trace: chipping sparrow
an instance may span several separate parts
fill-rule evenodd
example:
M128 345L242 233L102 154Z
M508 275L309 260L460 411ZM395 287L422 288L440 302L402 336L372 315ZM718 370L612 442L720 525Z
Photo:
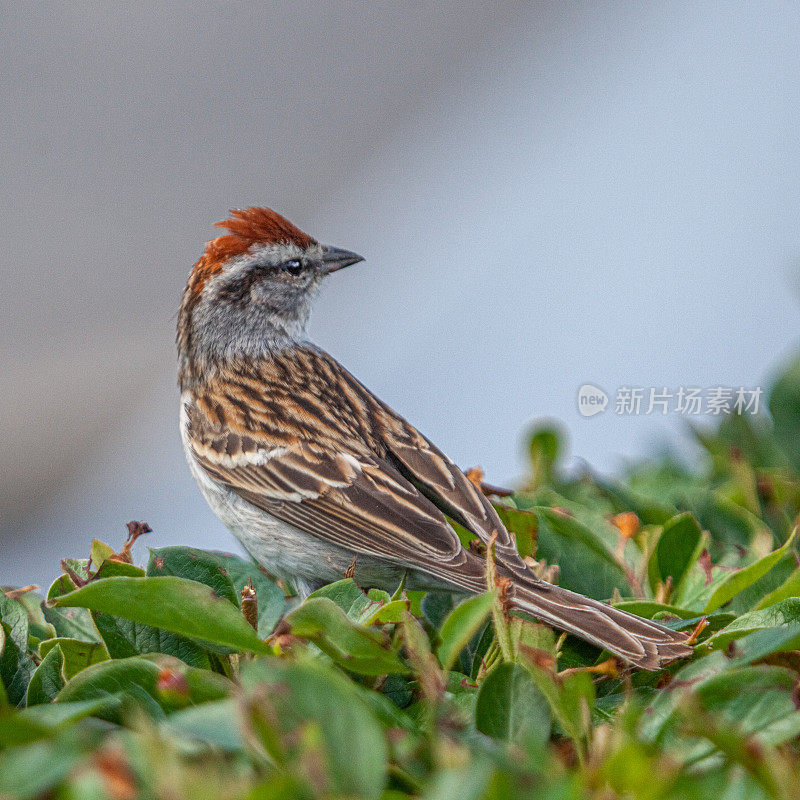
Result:
M360 383L335 360L304 338L313 293L324 276L363 259L354 253L322 245L270 209L250 208L232 211L233 218L217 224L230 232L209 242L191 274L182 298L177 335L181 397L181 433L190 468L212 509L260 564L273 574L290 579L301 595L344 576L355 556L355 578L360 585L393 589L405 573L411 586L478 593L485 588L485 558L463 546L444 516L450 516L486 543L494 536L498 576L507 579L510 604L549 624L610 650L632 665L652 669L691 653L686 635L537 579L522 559L492 505L437 447Z

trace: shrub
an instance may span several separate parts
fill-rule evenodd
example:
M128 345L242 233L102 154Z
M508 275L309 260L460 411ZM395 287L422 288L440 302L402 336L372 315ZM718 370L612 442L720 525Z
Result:
M559 431L541 428L531 438L532 478L527 486L496 501L523 554L538 559L537 570L570 588L694 634L694 657L655 673L631 671L596 649L521 616L509 616L489 571L486 594L465 599L442 593L364 590L346 577L299 603L254 563L236 556L184 547L152 549L145 568L134 565L130 549L143 528L134 524L121 552L96 540L87 559L68 559L44 599L31 590L6 588L0 594L0 797L123 798L438 798L786 798L798 795L800 712L800 574L793 531L800 506L800 366L798 361L779 378L770 395L771 418L726 416L715 429L694 432L706 455L691 467L669 458L640 465L613 482L587 470L569 476L558 463Z

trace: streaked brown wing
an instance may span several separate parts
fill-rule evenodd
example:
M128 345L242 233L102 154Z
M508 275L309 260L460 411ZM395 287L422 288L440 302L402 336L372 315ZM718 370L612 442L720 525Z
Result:
M518 554L515 542L500 520L491 503L473 484L450 459L406 421L387 407L383 406L387 415L392 415L394 424L386 430L383 438L390 460L412 483L442 511L475 534L485 543L496 533L496 555L514 572L524 573L527 569Z
M636 665L651 668L691 653L684 635L536 579L527 569L491 504L433 444L376 398L326 353L307 347L284 352L262 362L234 365L210 378L195 395L184 400L187 423L185 432L196 460L207 473L258 508L347 551L408 566L468 591L481 591L486 561L464 548L443 515L449 514L485 541L497 534L498 573L514 579L509 598L518 608L611 650Z
M325 541L361 555L373 557L408 566L470 591L480 591L485 582L483 561L464 548L441 512L390 464L363 452L356 455L340 450L333 455L307 442L295 442L283 447L263 431L242 432L221 426L218 419L210 419L196 403L187 406L190 439L196 460L209 475L255 506Z
M327 377L327 390L337 392L327 407L350 409L349 417L362 423L357 429L363 436L363 443L371 446L373 451L380 450L384 463L390 463L440 510L472 532L485 543L496 533L496 554L514 573L523 574L528 571L519 556L514 539L501 522L491 503L471 482L453 462L411 424L375 396L330 355L320 350L314 349L309 351L315 371Z
M276 473L291 470L298 459L305 461L293 479L300 480L305 469L326 470L339 469L330 453L349 454L368 465L373 475L380 472L408 490L414 490L414 501L423 513L422 521L435 513L437 524L450 535L451 529L440 512L449 515L485 542L495 533L497 558L516 574L526 574L526 567L519 557L514 540L502 524L490 502L436 446L369 391L326 352L308 346L278 353L266 361L234 366L206 384L193 406L204 416L203 431L197 422L195 439L203 439L213 461L223 454L244 464L257 449L267 452L283 447L290 450L260 475L247 476L248 483L291 487ZM380 507L373 480L361 477L350 496ZM328 454L323 463L317 463L316 451ZM408 509L394 506L392 511L408 513ZM256 491L268 490L269 485L261 485ZM244 477L231 482L237 487Z

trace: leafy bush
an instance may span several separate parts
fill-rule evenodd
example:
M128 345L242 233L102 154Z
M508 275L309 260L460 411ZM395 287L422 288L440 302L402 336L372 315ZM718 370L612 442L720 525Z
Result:
M558 461L560 432L542 428L531 437L531 481L512 496L495 499L522 552L539 560L537 570L560 584L694 634L694 657L656 673L632 672L591 646L509 613L488 569L486 594L464 599L441 593L364 591L346 577L299 603L254 564L236 556L179 546L151 550L145 569L132 564L131 545L142 529L134 525L121 553L95 540L88 559L67 559L45 599L26 589L0 591L0 797L123 798L440 798L785 798L798 796L800 764L800 574L793 531L800 507L800 368L798 361L779 378L770 395L771 419L730 416L696 436L707 454L694 469L669 458L639 466L615 482L593 474L565 475Z

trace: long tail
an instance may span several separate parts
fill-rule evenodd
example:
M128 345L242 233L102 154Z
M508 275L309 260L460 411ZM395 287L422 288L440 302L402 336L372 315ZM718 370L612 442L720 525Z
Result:
M524 583L515 575L511 599L514 606L546 623L575 635L608 650L634 666L650 670L655 670L676 659L687 657L693 653L692 648L686 644L687 634L668 629L656 623L554 585L534 579Z

